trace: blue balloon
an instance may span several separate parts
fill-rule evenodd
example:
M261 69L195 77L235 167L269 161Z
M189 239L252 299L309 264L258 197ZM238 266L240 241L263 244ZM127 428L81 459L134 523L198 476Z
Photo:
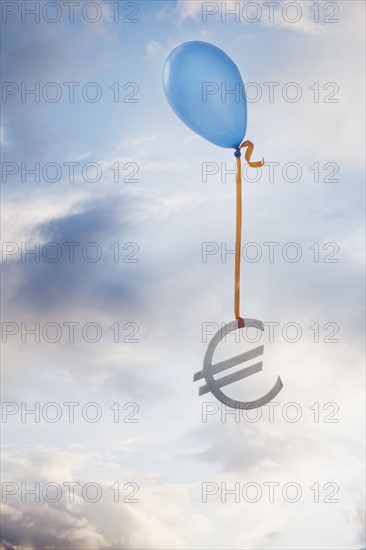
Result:
M246 132L247 116L246 96L243 82L237 66L225 52L210 43L199 41L191 41L182 44L175 48L169 55L165 63L163 71L163 87L169 104L182 121L195 132L212 143L225 148L238 148L242 141Z

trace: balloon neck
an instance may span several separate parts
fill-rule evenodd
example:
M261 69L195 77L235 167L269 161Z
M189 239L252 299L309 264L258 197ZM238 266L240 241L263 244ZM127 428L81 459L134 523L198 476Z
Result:
M240 149L236 149L238 150L235 150L234 155L236 158L240 158L241 157L241 153Z

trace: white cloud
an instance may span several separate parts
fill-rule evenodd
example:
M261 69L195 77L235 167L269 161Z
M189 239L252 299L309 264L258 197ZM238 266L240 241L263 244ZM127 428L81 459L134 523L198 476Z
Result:
M203 4L202 0L197 0L193 1L187 0L178 0L176 8L177 12L182 20L189 18L196 19L202 11L202 4Z
M234 21L239 24L244 25L262 24L271 27L278 27L292 31L298 31L310 34L317 34L323 32L327 26L321 22L327 15L334 20L338 19L333 13L332 6L329 6L329 14L320 6L319 13L316 13L316 6L311 10L308 5L297 2L290 3L283 0L280 2L270 3L265 0L261 0L251 3L246 0L226 0L223 2L209 2L206 0L178 0L176 10L181 20L189 19L200 20L206 23L214 22L219 23L223 23Z
M5 134L5 130L2 126L0 129L0 145L7 145L7 142Z
M154 41L151 41L147 43L147 52L150 57L155 57L159 54L161 50L161 46L158 42Z
M87 151L82 153L77 156L76 157L76 161L83 160L86 158L90 157L93 154L92 151Z

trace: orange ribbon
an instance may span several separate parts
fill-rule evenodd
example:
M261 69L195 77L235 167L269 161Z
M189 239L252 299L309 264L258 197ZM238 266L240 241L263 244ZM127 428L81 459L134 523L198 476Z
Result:
M254 149L254 144L246 139L235 152L236 162L236 230L235 253L235 272L234 295L234 310L235 318L237 319L239 328L244 327L244 321L240 314L240 281L241 259L241 244L242 222L242 178L241 155L241 149L246 146L245 159L250 167L258 168L264 166L264 159L261 161L251 161L251 156Z

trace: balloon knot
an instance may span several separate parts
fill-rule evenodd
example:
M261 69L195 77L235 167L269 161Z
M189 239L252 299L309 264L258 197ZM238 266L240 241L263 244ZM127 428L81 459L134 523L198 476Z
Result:
M236 158L240 158L241 156L241 152L238 148L234 153L234 155Z

